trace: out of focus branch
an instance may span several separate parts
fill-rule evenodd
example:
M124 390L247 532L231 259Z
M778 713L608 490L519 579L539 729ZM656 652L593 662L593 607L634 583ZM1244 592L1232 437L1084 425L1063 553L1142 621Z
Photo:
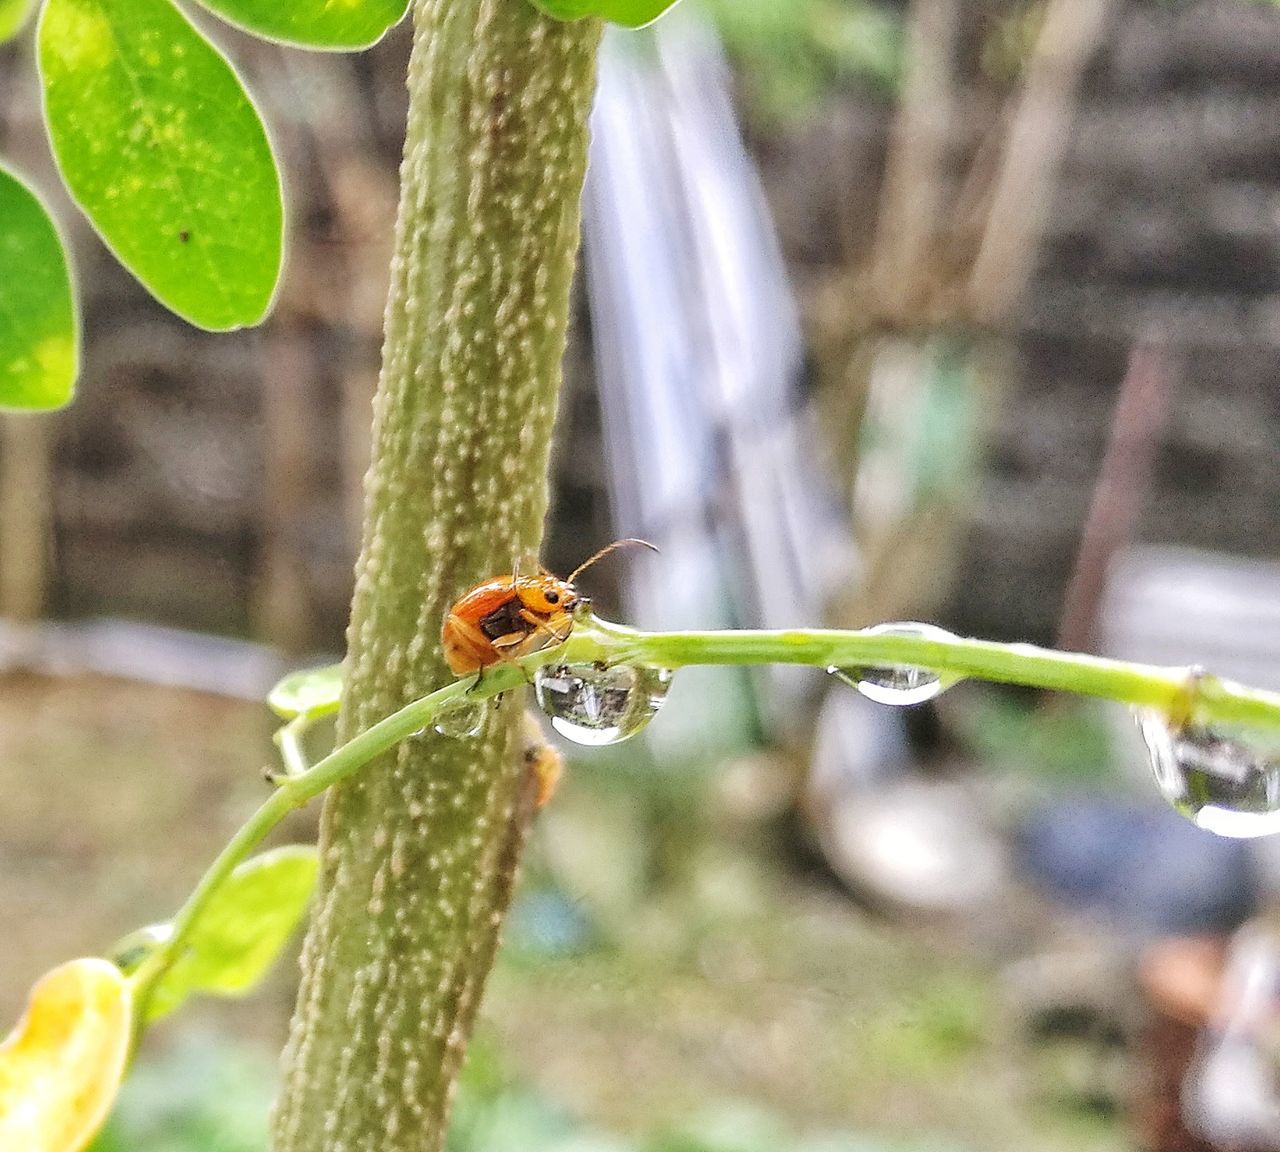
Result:
M930 291L933 246L942 209L947 146L955 102L954 46L959 24L958 0L913 0L908 18L907 51L908 68L893 129L870 268L871 296L879 313L901 323L919 312Z
M972 316L984 323L995 326L1005 321L1030 280L1069 135L1073 111L1081 77L1096 48L1115 0L1051 0L1032 58L1029 62L994 190L983 236L969 283L969 299Z

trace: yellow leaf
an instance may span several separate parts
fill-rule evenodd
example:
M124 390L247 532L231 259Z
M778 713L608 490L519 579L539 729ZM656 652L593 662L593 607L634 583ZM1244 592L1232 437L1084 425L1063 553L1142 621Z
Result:
M63 964L44 975L31 991L26 1013L0 1047L0 1149L27 1152L79 1152L94 1136L112 1106L126 1066L132 1030L132 987L113 964L98 958L82 958Z

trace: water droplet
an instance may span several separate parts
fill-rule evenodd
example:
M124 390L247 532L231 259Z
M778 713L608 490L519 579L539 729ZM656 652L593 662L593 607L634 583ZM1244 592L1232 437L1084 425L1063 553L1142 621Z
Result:
M433 725L434 731L446 737L462 739L474 737L480 734L488 718L489 708L487 701L469 701L463 700L454 704L438 715Z
M958 677L945 676L931 669L906 665L846 667L829 666L826 671L858 690L862 695L878 703L896 706L916 705L934 698L959 681ZM946 640L953 639L952 634L933 625L913 622L893 622L866 629L866 633L897 635Z
M1223 836L1246 838L1280 832L1280 747L1265 749L1254 746L1246 736L1189 725L1176 728L1156 710L1134 709L1159 791L1169 803L1199 826Z
M162 944L172 935L172 925L166 922L138 929L124 937L112 947L109 958L126 976L134 971Z
M615 744L635 735L645 727L663 704L672 679L671 670L642 665L618 664L612 666L590 665L551 665L540 668L535 675L535 692L539 705L551 719L552 726L562 735L579 744L594 746Z

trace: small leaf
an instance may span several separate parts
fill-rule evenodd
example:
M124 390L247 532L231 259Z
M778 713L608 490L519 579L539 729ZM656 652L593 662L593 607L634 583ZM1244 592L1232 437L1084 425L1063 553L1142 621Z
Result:
M318 716L337 710L342 686L342 664L336 664L313 669L308 669L289 674L273 687L267 698L268 705L282 718L291 719L301 715Z
M176 1009L189 995L200 993L234 997L249 991L265 976L305 913L318 871L318 853L314 847L289 846L261 854L238 867L214 897L186 941L183 952L154 988L146 1007L146 1020L152 1021Z
M560 20L570 21L593 16L630 28L640 28L656 20L679 0L533 0L534 4L545 13Z
M196 325L222 331L259 322L269 309L281 266L283 215L279 175L261 119L231 66L168 0L47 0L36 35L47 125L57 162L70 192L122 263L165 305Z
M13 38L22 28L35 6L35 0L0 0L0 44Z
M124 1072L132 1038L132 988L118 968L103 959L87 958L72 961L48 972L32 990L25 1015L0 1048L0 1149L28 1152L80 1152L105 1120L115 1098Z
M78 370L79 348L78 321L65 251L52 219L30 187L0 167L0 407L47 410L62 406L71 399Z
M332 49L353 49L371 46L404 17L408 0L290 0L286 3L276 0L199 0L203 5L229 22L262 37L305 47Z

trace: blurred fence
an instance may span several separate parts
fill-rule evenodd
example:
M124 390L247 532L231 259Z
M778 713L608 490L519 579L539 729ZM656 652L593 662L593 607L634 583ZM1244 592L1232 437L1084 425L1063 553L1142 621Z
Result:
M262 103L286 173L291 249L282 293L270 324L254 333L199 333L159 307L112 261L80 217L62 200L60 215L70 234L85 310L86 345L80 394L69 410L46 417L7 416L0 443L0 617L123 615L208 631L254 636L293 651L338 644L348 605L372 394L376 379L403 113L404 35L396 35L367 56L313 55L283 50L219 31ZM0 52L0 72L9 96L0 119L0 146L49 193L58 193L38 121L37 88L25 39Z

